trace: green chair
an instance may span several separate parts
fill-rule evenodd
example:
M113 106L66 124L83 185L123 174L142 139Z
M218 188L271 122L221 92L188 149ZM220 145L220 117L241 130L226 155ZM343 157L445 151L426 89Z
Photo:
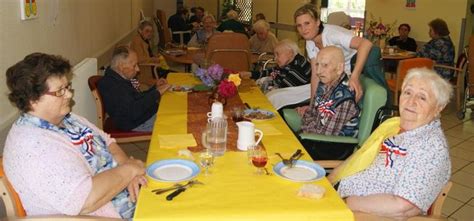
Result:
M378 84L372 79L365 76L361 76L361 81L364 91L364 95L359 104L361 111L358 136L354 137L335 136L305 133L301 133L301 119L295 110L296 109L283 109L283 117L291 129L296 133L303 145L314 160L342 160L348 157L353 152L355 148L362 145L371 133L377 110L385 105L387 98L387 90Z

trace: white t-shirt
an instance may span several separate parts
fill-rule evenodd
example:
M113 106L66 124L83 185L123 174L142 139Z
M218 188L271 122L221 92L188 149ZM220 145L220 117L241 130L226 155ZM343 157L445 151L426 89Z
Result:
M357 53L357 50L350 48L350 42L354 36L351 31L341 27L333 25L325 24L322 34L322 41L323 47L334 45L340 48L344 51L343 52L345 60L345 66L344 70L350 77L351 73L351 66L350 61L353 56ZM313 40L306 40L306 48L309 58L312 59L316 57L320 50L315 44Z

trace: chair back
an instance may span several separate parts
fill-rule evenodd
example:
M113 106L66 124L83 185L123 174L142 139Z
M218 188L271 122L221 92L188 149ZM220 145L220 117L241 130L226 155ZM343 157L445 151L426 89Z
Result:
M211 36L208 42L206 54L207 59L226 68L238 71L249 71L251 66L250 47L249 40L244 34L238 33L228 32L223 33L216 33Z
M397 76L396 83L394 88L390 88L394 91L394 104L398 104L398 95L401 90L401 87L404 79L410 69L415 68L420 68L425 67L429 69L433 69L434 65L434 61L428 58L413 58L409 59L401 60L398 65L397 72Z
M169 44L167 43L171 43L171 34L166 21L166 15L164 11L157 8L156 13L156 17L154 17L154 21L156 26L157 26L157 32L159 37L159 41L158 46L163 49Z
M446 198L447 198L448 193L452 186L452 182L450 180L443 188L429 209L427 213L428 216L442 216L442 207Z
M88 82L89 87L94 98L96 106L97 118L97 125L100 129L104 129L105 120L105 116L106 114L102 104L102 99L99 92L98 91L97 87L98 81L104 76L94 75L89 77Z
M3 167L3 159L4 158L0 157L0 192L2 200L5 206L7 217L25 217L26 213L23 207L20 199L17 193L14 189L13 187L6 177Z
M362 99L359 103L359 106L362 108L361 112L359 124L358 141L360 147L370 135L372 131L373 124L375 120L377 111L386 104L387 98L387 90L372 79L362 75L360 79L364 90L364 95Z

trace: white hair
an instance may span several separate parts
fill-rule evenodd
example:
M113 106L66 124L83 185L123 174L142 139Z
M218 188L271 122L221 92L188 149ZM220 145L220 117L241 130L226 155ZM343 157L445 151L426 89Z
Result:
M438 106L444 108L448 103L453 94L453 87L448 81L444 79L433 70L426 68L415 68L408 70L408 73L405 78L402 85L402 91L408 82L413 79L420 79L424 81L428 81L432 91L434 95Z
M288 49L292 51L294 56L296 56L296 54L300 54L300 50L297 44L293 41L289 39L284 39L280 41L275 45L275 49L281 48L285 48Z
M238 12L234 10L229 10L226 15L228 15L226 16L230 19L237 19L238 17Z
M252 26L252 27L254 31L258 31L262 30L265 31L269 31L270 29L270 24L264 20L259 20L255 22Z

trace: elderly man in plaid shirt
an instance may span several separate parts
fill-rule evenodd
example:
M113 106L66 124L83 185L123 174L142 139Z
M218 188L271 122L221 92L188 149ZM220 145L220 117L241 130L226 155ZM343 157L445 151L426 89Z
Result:
M322 49L318 55L316 61L316 73L320 80L319 84L317 88L316 95L309 106L300 107L296 109L302 118L302 131L306 133L312 133L328 135L350 136L357 137L360 110L355 100L355 92L350 90L348 84L349 77L344 72L344 56L342 50L334 46L329 46Z

